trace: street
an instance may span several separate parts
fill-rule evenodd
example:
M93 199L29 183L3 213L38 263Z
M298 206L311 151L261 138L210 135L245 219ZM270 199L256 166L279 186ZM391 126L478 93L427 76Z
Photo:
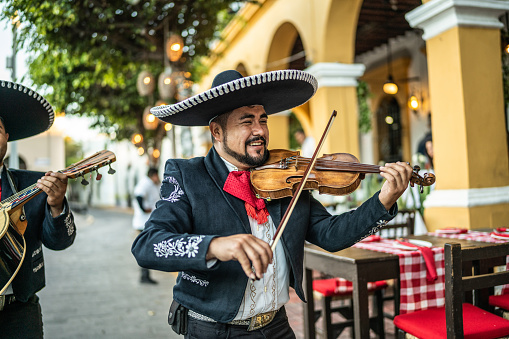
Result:
M140 270L130 250L137 232L131 227L131 212L118 209L91 209L85 214L75 213L77 235L74 245L63 251L52 251L44 248L46 277L46 287L38 293L42 308L45 338L54 339L95 338L121 339L156 338L183 338L173 332L167 322L168 309L172 299L172 290L176 274L152 271L152 278L160 283L156 285L139 283Z

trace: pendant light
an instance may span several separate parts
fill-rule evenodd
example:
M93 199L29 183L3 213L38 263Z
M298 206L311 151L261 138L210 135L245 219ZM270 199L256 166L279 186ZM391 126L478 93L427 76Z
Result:
M383 86L383 90L386 94L393 95L397 93L398 91L398 87L394 81L392 74L392 70L391 63L392 63L390 45L389 40L387 43L387 53L388 73L388 78L386 82L385 82Z

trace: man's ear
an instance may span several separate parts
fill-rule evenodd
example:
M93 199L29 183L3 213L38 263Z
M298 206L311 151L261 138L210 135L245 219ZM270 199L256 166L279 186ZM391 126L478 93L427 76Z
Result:
M222 139L222 130L219 124L215 122L211 122L209 126L209 129L215 141L220 142Z
M9 134L7 133L5 133L6 140L8 141L9 137Z

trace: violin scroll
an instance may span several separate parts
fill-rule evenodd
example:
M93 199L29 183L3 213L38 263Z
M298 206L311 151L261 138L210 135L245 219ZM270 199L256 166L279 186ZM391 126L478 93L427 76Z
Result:
M423 192L423 187L426 186L430 186L435 183L436 178L434 174L430 173L424 173L422 177L419 173L420 169L421 168L417 165L416 164L413 168L412 176L410 180L410 186L414 188L414 184L418 184L421 195Z

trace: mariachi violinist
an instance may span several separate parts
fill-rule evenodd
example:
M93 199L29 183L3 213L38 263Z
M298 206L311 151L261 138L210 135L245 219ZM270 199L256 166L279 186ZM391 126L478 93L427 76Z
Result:
M386 180L382 189L353 212L332 216L310 193L301 194L279 242L272 252L270 244L279 223L291 199L287 198L265 201L256 197L250 186L250 169L262 164L268 159L269 132L267 123L269 115L296 107L308 101L316 92L317 82L313 76L303 71L283 70L244 77L233 69L217 74L210 89L176 104L152 108L152 113L162 120L176 125L197 126L209 126L214 145L206 156L189 159L171 159L167 161L161 188L161 199L131 249L140 266L151 269L179 272L173 293L174 301L170 310L169 322L177 332L184 333L186 338L232 338L249 335L253 338L295 338L284 309L289 299L289 287L294 288L298 296L304 301L302 284L304 244L307 240L331 252L346 248L382 227L397 214L397 200L407 188L413 169L405 162L387 164L379 169Z

